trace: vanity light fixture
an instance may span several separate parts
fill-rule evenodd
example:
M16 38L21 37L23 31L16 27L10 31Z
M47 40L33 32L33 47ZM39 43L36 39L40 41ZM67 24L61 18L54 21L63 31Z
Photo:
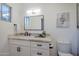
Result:
M30 9L32 10L27 10L26 13L28 16L40 15L41 13L41 9Z

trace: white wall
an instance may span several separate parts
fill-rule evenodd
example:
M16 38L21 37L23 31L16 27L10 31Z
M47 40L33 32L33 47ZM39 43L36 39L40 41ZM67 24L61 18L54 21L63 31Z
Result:
M27 3L29 4L24 4L23 8L24 7L23 13L25 13L22 15L25 15L26 10L34 8L37 9L35 8L40 8L42 11L43 16L44 14L45 26L46 27L44 27L47 33L49 33L53 36L51 37L54 38L57 40L63 40L68 41L72 43L72 48L71 46L72 50L72 52L75 56L77 53L77 35L76 30L77 32L76 25L76 4L70 4L72 3L68 4L54 4L56 3L52 4L54 3L50 4L52 3L48 4L39 4L29 3L31 4ZM61 13L59 12L69 12L70 14L70 21L69 28L58 28L56 27L57 17L57 13ZM23 20L21 24L23 29L24 26L24 22L23 24L24 21Z
M19 8L20 4L7 4L12 7L12 15L11 13L12 16L11 23L0 20L0 55L8 55L8 35L13 34L14 34L14 28L13 24L17 24L18 26L18 32L22 31L20 29L20 19L21 21L20 17L20 13L19 15L20 6Z

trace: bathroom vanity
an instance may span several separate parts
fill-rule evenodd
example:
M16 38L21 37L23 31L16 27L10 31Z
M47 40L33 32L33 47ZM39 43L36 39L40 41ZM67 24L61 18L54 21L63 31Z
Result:
M9 49L9 55L16 56L43 56L56 55L57 54L56 51L56 44L54 44L55 42L51 44L52 40L53 40L50 36L49 34L48 36L44 30L44 15L40 15L38 16L27 16L25 17L24 26L25 33L22 34L24 35L10 35L8 38L9 43L8 41ZM42 31L42 33L38 35L37 33L36 36L32 36L35 34L33 33L30 34L29 30L30 31L36 31L34 32L38 31Z
M9 43L8 41L9 45L9 51L10 53L9 54L13 56L49 56L50 55L49 50L51 43L50 45L51 39L49 36L44 38L37 37L31 36L9 36L9 41L8 39Z

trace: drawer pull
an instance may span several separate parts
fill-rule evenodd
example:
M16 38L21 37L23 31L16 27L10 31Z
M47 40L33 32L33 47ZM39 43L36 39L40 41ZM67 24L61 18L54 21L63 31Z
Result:
M53 47L48 47L51 49L53 49Z
M21 50L21 48L19 47L17 47L17 52L20 52Z
M37 52L37 55L42 55L42 53Z
M37 46L43 46L41 44L37 44Z

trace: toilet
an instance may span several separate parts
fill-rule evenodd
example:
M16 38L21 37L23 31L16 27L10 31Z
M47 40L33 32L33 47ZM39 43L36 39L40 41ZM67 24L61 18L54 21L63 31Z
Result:
M59 41L57 42L58 54L60 56L73 56L71 53L71 47L70 49L71 45L70 42Z

